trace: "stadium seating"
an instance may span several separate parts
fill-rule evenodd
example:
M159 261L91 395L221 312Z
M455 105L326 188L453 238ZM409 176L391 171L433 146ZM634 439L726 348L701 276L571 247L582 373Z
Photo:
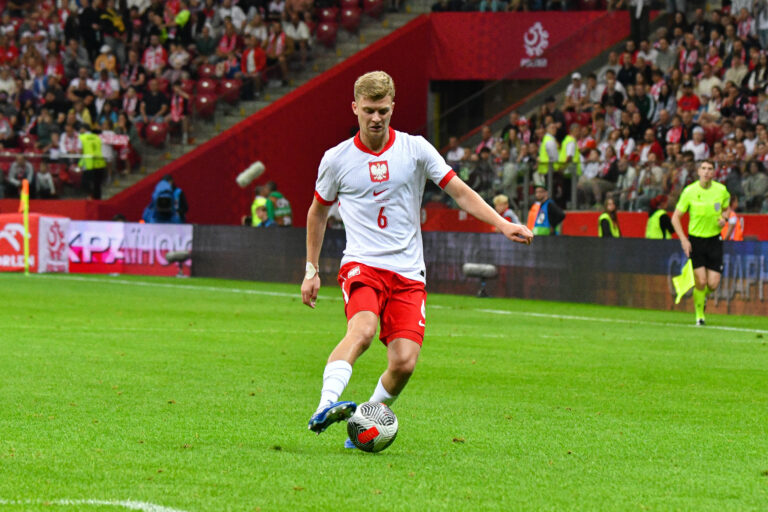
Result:
M216 107L217 99L215 95L206 93L202 93L195 96L194 106L196 115L204 119L210 119L214 117Z
M359 29L361 18L361 12L359 8L355 7L344 7L341 12L341 19L340 23L342 27L346 30L350 32L355 32Z
M152 122L147 125L146 130L145 141L152 146L160 148L164 146L168 133L168 125L165 123L158 123Z
M235 104L239 102L242 83L240 80L232 79L227 79L220 82L221 98L224 102L231 104Z
M336 7L327 7L318 10L317 14L319 23L326 22L335 23L338 19L339 9Z
M365 14L371 17L376 18L380 18L385 11L386 6L383 0L363 0L363 10Z
M327 22L322 22L317 25L316 37L318 41L322 44L327 47L332 47L335 45L338 28L335 23Z

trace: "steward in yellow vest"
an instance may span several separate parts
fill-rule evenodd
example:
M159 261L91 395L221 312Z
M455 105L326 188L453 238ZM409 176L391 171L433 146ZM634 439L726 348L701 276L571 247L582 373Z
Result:
M550 165L556 166L559 157L557 139L556 141L555 134L557 131L557 125L554 123L550 123L547 127L546 132L542 139L539 149L538 162L538 174L546 175L550 169Z
M605 200L605 209L598 219L598 237L607 237L620 238L621 234L617 218L616 211L617 210L615 201L612 197Z
M79 136L82 146L82 150L83 158L80 159L79 165L83 172L82 182L91 199L101 199L101 189L106 171L106 163L103 157L101 137L84 126Z
M671 239L674 228L671 223L671 220L666 210L668 199L666 195L661 194L653 198L650 203L651 211L646 227L646 232L645 237L648 239Z
M580 125L574 123L570 126L569 133L563 140L560 146L558 162L558 170L561 170L565 176L570 176L575 169L576 175L580 176L582 172L581 161L581 155L578 146L577 139L580 129ZM573 153L569 156L569 146Z

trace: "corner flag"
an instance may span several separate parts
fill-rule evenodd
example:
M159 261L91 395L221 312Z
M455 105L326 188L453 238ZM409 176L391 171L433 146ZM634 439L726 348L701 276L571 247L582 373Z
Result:
M694 277L692 264L692 260L689 259L683 267L680 275L672 278L673 284L677 295L676 296L675 304L679 303L684 295L694 286Z
M24 271L25 275L29 275L29 240L30 236L29 229L29 182L25 178L22 182L22 188L19 209L19 213L23 214L24 235L23 236L24 262Z

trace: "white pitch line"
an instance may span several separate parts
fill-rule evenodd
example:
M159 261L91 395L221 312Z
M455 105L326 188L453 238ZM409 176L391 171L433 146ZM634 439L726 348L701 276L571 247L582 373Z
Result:
M617 319L593 317L529 312L504 310L484 309L477 309L474 311L503 315L514 315L545 318L610 323L633 324L638 324L662 327L682 327L703 330L717 330L763 334L768 334L768 330L723 326L715 326L709 325L703 327L690 324L686 324L640 320Z
M768 330L725 326L717 326L709 325L704 328L689 324L650 321L644 320L631 320L545 313L477 308L469 310L474 311L494 314L509 315L594 322L643 325L661 327L678 327L761 334L768 334ZM213 291L229 293L237 293L295 298L299 297L298 293L273 292L261 290L207 286L202 286L149 282L119 279L101 279L67 275L39 274L35 276L88 282L122 284L140 286L175 288L181 289ZM318 299L326 300L341 301L341 297L322 296ZM427 307L437 309L445 309L444 306L435 305Z
M128 500L120 501L104 500L84 499L34 500L8 500L0 499L0 505L52 505L67 506L88 505L118 507L130 510L134 510L144 512L184 512L183 510L171 508L151 503Z

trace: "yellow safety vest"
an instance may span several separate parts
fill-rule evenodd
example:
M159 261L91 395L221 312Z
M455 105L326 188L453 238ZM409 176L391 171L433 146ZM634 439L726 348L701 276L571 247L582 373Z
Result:
M549 167L550 160L546 149L546 145L549 139L553 140L557 145L556 139L550 133L546 133L543 138L539 148L538 167L538 172L541 174L547 174Z
M251 223L252 227L257 227L263 222L257 217L256 211L259 206L265 206L266 208L267 199L263 197L259 196L254 199L254 200L251 206Z
M581 156L576 139L569 134L564 138L559 150L559 170L565 170L564 174L569 175L572 165L576 165L577 175L581 175L582 170L581 165ZM575 151L571 165L566 165L566 161L568 157L567 152L567 146L571 141L574 145Z
M101 169L106 167L106 163L103 157L101 137L93 133L87 132L79 135L82 146L82 152L86 157L80 160L79 165L82 169L87 171L95 169Z
M599 237L603 237L602 220L609 220L611 235L612 237L617 238L621 237L619 226L615 223L607 212L599 216L598 222L598 233Z
M667 239L672 238L670 234L662 230L660 226L660 219L667 211L660 209L654 212L648 219L646 227L646 239Z

